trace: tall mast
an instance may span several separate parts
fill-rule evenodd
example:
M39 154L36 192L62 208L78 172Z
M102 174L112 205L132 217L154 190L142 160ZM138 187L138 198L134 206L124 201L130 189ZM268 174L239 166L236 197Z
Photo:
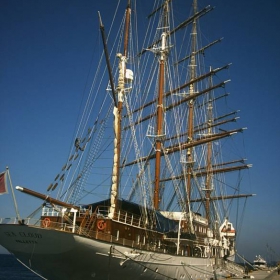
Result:
M205 200L206 218L209 225L210 223L210 202L212 187L212 179L213 175L212 166L212 142L208 142L207 145L207 151L206 166L206 170L207 176L206 174L205 194L206 202ZM208 127L207 136L211 136L212 134L213 113L213 110L212 97L210 92L210 97L208 101L208 106L207 108L208 112L207 123ZM212 77L210 77L210 86L212 86Z
M115 138L114 141L114 154L113 171L112 178L111 195L110 212L109 217L113 218L117 204L118 194L119 190L120 176L120 166L121 144L121 129L122 115L123 103L125 91L125 82L127 55L128 51L129 33L130 19L131 11L130 0L128 0L126 10L126 14L124 32L124 45L123 54L119 53L116 55L119 59L119 67L118 65L119 72L118 83L117 87L118 101L117 108L115 105L113 114L114 113L115 118L114 121Z
M197 39L197 33L196 18L194 18L193 21L191 37L191 45L190 68L190 81L194 80L196 77L196 61ZM189 205L189 202L191 198L191 183L193 163L193 148L191 147L187 149L187 205ZM188 137L188 141L190 144L193 140L194 128L194 122L193 124L194 118L194 99L190 99L189 103L188 104L189 108L188 113L188 132L187 130ZM190 97L196 93L195 84L196 83L191 83L189 87L189 93ZM198 13L197 12L197 0L193 0L193 6L194 14Z
M157 211L159 209L160 199L160 177L161 155L161 149L162 141L164 133L163 128L164 123L163 122L164 118L163 101L164 92L165 76L165 63L168 49L167 42L167 34L166 29L168 26L168 1L165 1L164 8L163 32L161 35L161 46L159 52L160 57L159 62L159 78L158 89L157 112L157 126L155 144L156 153L155 156L155 176L154 199L154 207Z

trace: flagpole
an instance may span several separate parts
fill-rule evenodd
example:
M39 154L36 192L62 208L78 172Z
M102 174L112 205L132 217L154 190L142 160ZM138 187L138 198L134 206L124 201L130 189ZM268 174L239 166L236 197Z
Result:
M11 189L13 199L16 213L18 221L20 221L20 217L17 204L14 191L13 188L13 187L10 174L8 165L6 168L9 180L9 184Z

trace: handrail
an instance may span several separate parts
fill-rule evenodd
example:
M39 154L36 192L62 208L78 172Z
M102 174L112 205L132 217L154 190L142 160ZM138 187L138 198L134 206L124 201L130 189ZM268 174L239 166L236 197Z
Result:
M112 220L115 221L125 224L137 227L144 227L144 223L140 215L132 214L134 213L122 210L119 210L115 215ZM95 213L92 214L96 215L99 219L100 217L104 218L108 218L109 210L109 206L98 206L96 209Z
M136 215L130 212L125 211L123 210L119 210L113 219L115 221L126 224L137 227L141 227L144 228L144 224L143 220L142 220L140 215Z

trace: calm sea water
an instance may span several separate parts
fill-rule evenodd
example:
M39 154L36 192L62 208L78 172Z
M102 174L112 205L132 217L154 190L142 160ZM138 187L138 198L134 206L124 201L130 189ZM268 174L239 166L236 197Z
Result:
M27 279L34 280L42 280L42 279L31 272L25 267L16 260L12 255L6 254L0 254L0 279L3 280L29 280Z

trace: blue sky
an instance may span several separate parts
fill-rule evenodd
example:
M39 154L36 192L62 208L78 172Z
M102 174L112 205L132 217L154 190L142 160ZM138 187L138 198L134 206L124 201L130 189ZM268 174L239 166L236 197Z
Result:
M116 1L74 0L0 0L0 96L1 100L0 171L9 166L14 186L18 185L44 192L63 164L71 143L79 111L80 102L90 68L95 42L99 37L97 10L101 11L105 26L110 24ZM210 4L215 7L207 32L213 33L213 38L224 37L220 51L222 61L233 62L230 72L232 82L228 88L231 95L232 108L241 110L240 127L248 127L244 135L244 144L248 161L254 165L249 174L251 192L258 195L247 201L247 206L239 239L238 252L251 260L258 254L268 257L266 244L280 257L280 185L278 176L280 172L280 150L279 146L280 132L279 110L280 106L280 79L279 75L280 61L279 47L280 43L280 2L276 0L211 0L207 1L203 0L203 4ZM31 212L25 205L37 208L41 202L22 194L16 193L21 215L27 215ZM13 204L10 196L0 196L0 217L14 216ZM148 7L147 0L143 3Z

